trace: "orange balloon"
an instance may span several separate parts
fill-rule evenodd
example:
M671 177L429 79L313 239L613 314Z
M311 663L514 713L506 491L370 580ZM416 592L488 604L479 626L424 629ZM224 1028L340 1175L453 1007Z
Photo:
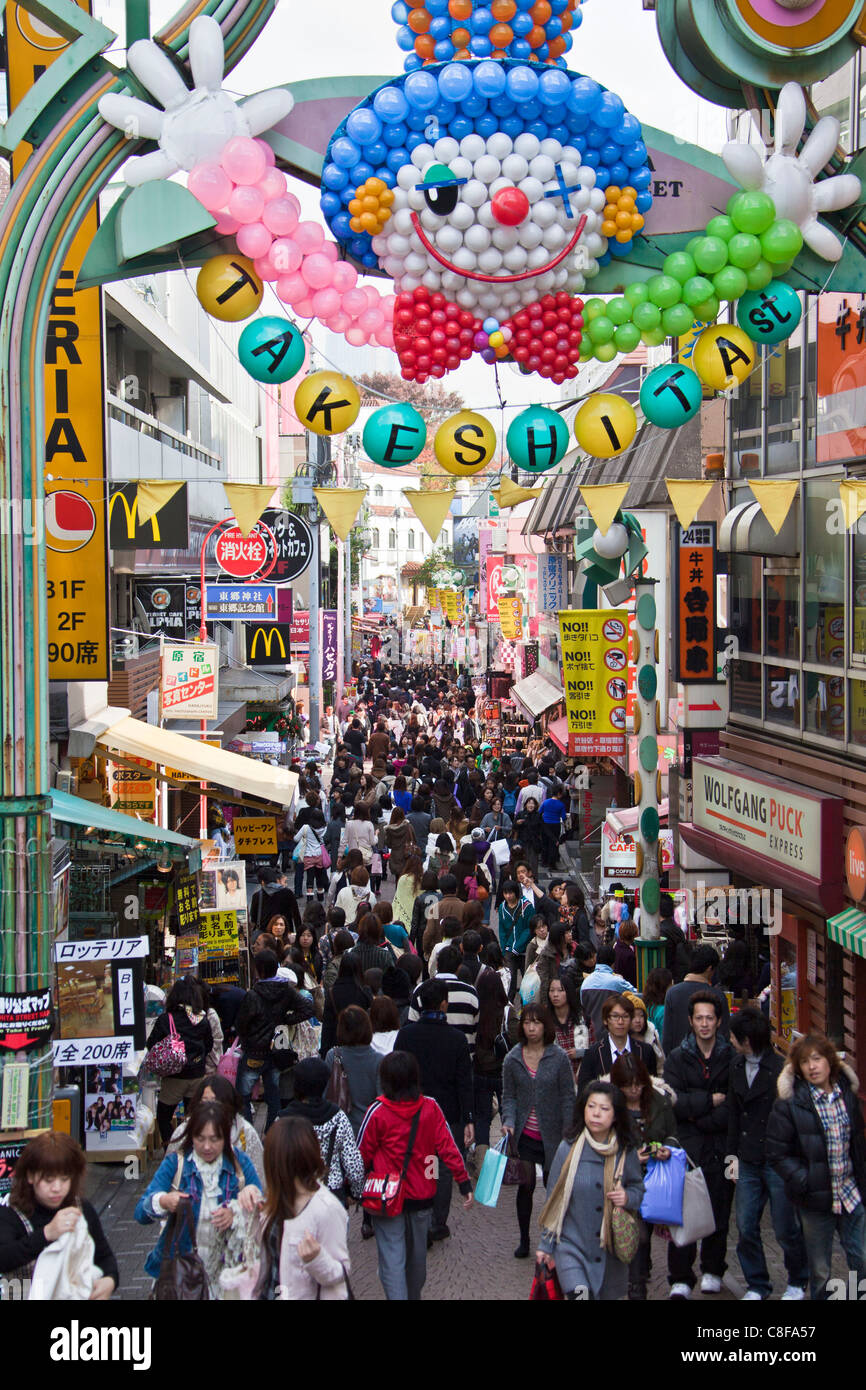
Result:
M456 51L454 56L456 60L468 60L471 56L469 49L467 47L463 47Z
M552 14L552 7L548 0L535 0L535 2L531 7L529 13L537 25L542 26L548 22Z
M494 59L504 59L508 57L507 49L493 49L490 56Z
M638 213L634 213L632 216L632 227L634 231L639 231L645 226L645 220L642 214Z
M620 188L612 185L605 189L605 194L606 202L611 205L615 205L620 197L622 192Z
M527 36L527 41L532 49L538 48L547 41L545 30L536 23Z
M470 18L473 9L472 0L449 0L448 9L450 16L455 19L463 21Z
M417 34L425 34L429 29L432 21L432 17L424 8L417 8L410 11L407 21L408 25L413 32Z
M631 241L632 237L631 229L627 231L623 230L619 230L616 234L615 238L618 243L622 244L626 244Z
M421 34L416 37L414 46L416 54L422 58L433 58L435 47L435 40L428 34Z
M492 26L488 33L488 37L494 48L503 49L507 47L512 41L514 36L513 31L510 25L503 23L497 23Z
M572 27L573 21L573 17L571 12L567 10L560 16L560 20L563 33L567 33Z
M491 14L496 22L507 22L511 20L516 13L517 7L515 0L492 0L490 6Z
M607 237L615 236L617 230L616 223L611 220L606 220L602 222L601 231L602 236Z
M455 48L467 48L471 38L470 31L463 27L452 30L451 41Z

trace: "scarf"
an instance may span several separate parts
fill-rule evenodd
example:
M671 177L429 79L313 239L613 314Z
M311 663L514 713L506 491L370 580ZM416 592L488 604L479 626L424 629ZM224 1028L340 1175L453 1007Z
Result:
M576 1174L583 1152L585 1143L604 1157L603 1189L605 1194L603 1216L599 1240L600 1245L612 1254L612 1238L610 1228L610 1202L606 1194L613 1188L618 1142L615 1134L603 1145L594 1140L584 1129L573 1145L554 1187L541 1213L540 1222L542 1229L549 1231L555 1236L556 1242L560 1241L565 1217L569 1207Z

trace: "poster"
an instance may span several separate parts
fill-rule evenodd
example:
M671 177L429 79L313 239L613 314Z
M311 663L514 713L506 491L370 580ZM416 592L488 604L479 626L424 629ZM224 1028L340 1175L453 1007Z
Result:
M156 806L157 786L153 765L130 754L124 764L108 761L107 769L111 807L121 813L155 822L156 818ZM126 766L126 762L137 766Z
M565 556L550 554L539 555L537 562L537 573L538 595L537 604L539 612L556 613L565 608L567 603L566 581L567 569L567 561Z
M218 910L236 912L238 916L238 926L245 932L247 915L246 864L241 860L203 865L200 876L200 887L199 904L202 912Z
M206 960L231 955L238 956L239 946L238 919L236 911L213 911L203 913L200 937L200 958Z
M198 883L196 875L191 874L178 875L175 881L175 907L177 918L177 935L181 936L199 932L199 922Z
M138 1079L133 1075L125 1075L123 1064L111 1064L103 1066L89 1066L84 1069L84 1125L85 1147L88 1152L117 1150L126 1153L139 1146L136 1136L137 1107L139 1092Z
M503 638L510 640L519 640L522 635L522 623L523 611L522 600L519 594L500 594L498 601L499 619L502 629Z
M45 1044L52 1034L54 1025L51 993L50 989L19 993L0 993L0 1050L16 1053L25 1052Z
M236 815L233 819L233 833L236 853L240 855L270 855L278 852L276 819L266 817L241 817Z
M142 962L139 957L127 961L91 958L74 959L65 963L59 958L56 965L59 1032L62 1039L104 1039L126 1035L140 1047L144 1042L144 996ZM91 946L104 943L73 943Z
M560 637L568 724L568 750L570 756L594 755L620 757L625 751L627 673L627 611L622 610L565 610L559 614Z
M290 659L292 625L279 622L275 623L244 624L246 648L246 664L251 667L271 667L288 663Z
M635 844L635 837L627 833L617 833L605 821L602 825L601 850L601 876L603 880L620 878L624 879L637 878ZM662 873L666 873L675 866L674 835L672 830L662 828L659 833L659 843L662 854Z
M135 581L135 598L141 606L151 633L162 632L183 639L187 628L187 584L183 581ZM200 588L195 586L196 591L199 595L199 612L200 608Z
M502 588L502 574L504 566L504 556L489 554L486 560L486 594L485 615L488 621L499 621L498 599Z
M176 491L147 522L141 523L138 516L138 482L111 484L108 510L109 532L109 544L112 549L147 550L187 549L189 545L188 491L186 482L179 484Z
M216 645L165 645L162 652L161 671L161 714L163 719L190 719L213 720L217 718L219 657Z
M10 1192L14 1169L20 1156L29 1140L0 1142L0 1200ZM2 1278L0 1278L0 1288L2 1288Z

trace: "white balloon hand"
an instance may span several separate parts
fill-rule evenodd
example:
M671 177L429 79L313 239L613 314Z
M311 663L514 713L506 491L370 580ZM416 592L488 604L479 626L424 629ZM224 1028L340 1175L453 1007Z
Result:
M154 179L167 179L182 169L188 171L198 163L218 158L225 144L235 136L256 137L290 113L294 100L289 92L278 88L258 93L239 103L222 89L224 65L224 44L219 24L210 16L200 15L190 25L189 60L194 86L190 91L168 56L151 40L136 41L127 52L128 68L164 109L159 109L135 98L109 93L97 103L102 117L132 139L153 139L160 150L130 159L125 171L126 182L134 187Z
M805 95L798 83L788 83L781 90L776 110L774 152L764 161L754 147L737 142L726 144L721 155L729 172L745 190L766 192L772 200L778 217L790 219L799 226L806 243L816 254L829 261L838 261L844 247L833 231L817 219L820 213L844 208L856 202L861 192L861 180L852 174L837 175L815 182L818 174L827 164L838 144L840 127L836 117L824 116L816 124L797 155L797 149L805 131L807 112Z

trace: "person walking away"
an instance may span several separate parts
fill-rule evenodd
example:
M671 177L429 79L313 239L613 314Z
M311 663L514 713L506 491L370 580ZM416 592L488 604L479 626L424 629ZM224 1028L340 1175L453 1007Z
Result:
M704 990L692 994L688 1006L692 1031L689 1037L666 1057L663 1080L676 1092L675 1110L680 1140L691 1161L703 1170L716 1224L715 1231L701 1241L701 1293L719 1293L722 1287L733 1186L727 1174L726 1151L728 1125L728 1095L732 1049L721 1033L722 1011L717 991ZM688 1299L695 1282L693 1267L697 1251L696 1244L678 1247L671 1242L668 1252L668 1268L672 1299Z
M157 1123L163 1146L167 1147L173 1131L173 1115L180 1101L189 1098L205 1072L207 1058L213 1047L213 1037L210 1024L207 1019L202 992L193 976L185 976L176 980L166 1000L165 1010L156 1020L147 1040L148 1049L169 1035L173 1027L183 1042L185 1050L185 1063L179 1074L161 1078L156 1113Z
M435 1099L422 1094L418 1062L413 1054L397 1049L381 1061L381 1094L367 1114L358 1142L367 1173L404 1174L402 1211L394 1215L374 1213L372 1219L378 1254L379 1277L388 1301L419 1301L426 1278L426 1261L432 1209L436 1195L435 1160L446 1166L464 1198L464 1210L469 1210L473 1203L471 1183L443 1113Z
M514 1252L516 1258L528 1258L530 1250L529 1233L536 1178L536 1165L541 1164L544 1183L564 1134L572 1120L574 1100L573 1075L570 1062L563 1051L555 1045L555 1027L549 1012L533 1004L523 1007L518 1026L518 1042L506 1056L503 1067L502 1129L516 1147L517 1155L528 1164L529 1182L518 1186L516 1201L520 1242Z
M639 1212L644 1190L641 1167L634 1144L625 1098L616 1086L595 1080L580 1096L574 1108L573 1122L556 1153L550 1175L551 1191L540 1217L542 1232L536 1258L555 1268L566 1300L610 1301L620 1299L626 1292L629 1268L616 1257L613 1246L612 1211L616 1208Z
M302 1116L281 1119L269 1132L264 1143L267 1197L262 1209L260 1275L253 1298L268 1301L346 1301L349 1296L347 1281L349 1269L346 1212L341 1204L322 1182L326 1172L316 1132L310 1121Z
M378 1093L381 1056L372 1046L372 1028L368 1014L360 1007L353 1005L341 1011L337 1022L336 1047L329 1050L325 1058L329 1073L333 1071L335 1059L339 1057L348 1082L350 1097L348 1114L353 1134L358 1135L366 1111Z
M479 1000L479 1013L473 1062L475 1147L476 1165L483 1157L481 1151L489 1146L494 1096L500 1115L502 1108L502 1070L509 1026L513 1017L516 1030L516 1017L508 1002L507 993L498 971L493 967L484 965L476 978L475 985Z
M479 1009L478 996L474 986L457 976L461 963L461 953L454 945L445 948L439 953L435 978L446 986L448 1001L448 1024L462 1032L471 1051L475 1045ZM419 987L413 993L408 1016L409 1022L418 1020L421 1014Z
M251 1096L256 1080L261 1079L267 1106L266 1130L275 1122L280 1110L280 1071L271 1055L275 1031L281 1025L293 1026L314 1016L314 1004L291 984L277 978L278 960L272 951L262 950L255 957L256 982L247 993L238 1013L237 1030L242 1049L236 1084L246 1120L252 1120Z
M568 812L569 797L562 787L557 787L541 802L540 809L543 836L541 863L551 869L555 869L559 861L559 841Z
M330 1074L327 1064L321 1058L308 1058L296 1063L293 1072L294 1099L284 1108L283 1118L300 1117L307 1119L314 1127L325 1166L325 1183L345 1208L351 1199L360 1200L363 1191L364 1169L348 1117L337 1105L324 1097Z
M866 1275L866 1210L862 1199L866 1188L866 1143L857 1075L837 1054L833 1045L824 1035L810 1034L794 1043L777 1082L777 1096L767 1126L766 1157L783 1181L787 1195L799 1213L809 1266L810 1294L812 1301L827 1301L834 1233L838 1235L849 1267L859 1283Z
M751 1006L735 1013L731 1020L731 1044L736 1055L730 1067L727 1155L735 1185L735 1213L739 1235L737 1253L747 1290L743 1301L758 1301L770 1298L772 1287L761 1235L761 1220L768 1199L774 1233L783 1253L788 1280L782 1301L803 1300L810 1270L799 1216L786 1194L783 1181L766 1159L767 1126L776 1095L776 1086L785 1061L771 1046L769 1021L760 1009Z

